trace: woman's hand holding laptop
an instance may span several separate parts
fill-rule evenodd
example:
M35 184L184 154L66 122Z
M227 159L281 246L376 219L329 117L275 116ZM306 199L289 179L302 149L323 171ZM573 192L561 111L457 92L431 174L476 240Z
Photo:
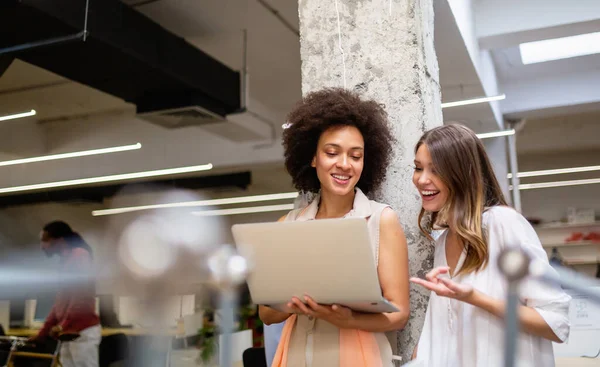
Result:
M295 296L287 305L295 313L302 314L324 320L340 328L352 328L352 322L354 319L354 312L349 308L338 305L323 305L319 304L306 294L304 297L304 302Z

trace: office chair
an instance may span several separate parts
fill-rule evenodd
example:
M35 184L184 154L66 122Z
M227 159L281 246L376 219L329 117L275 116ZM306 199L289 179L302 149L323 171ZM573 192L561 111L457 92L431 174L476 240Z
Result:
M99 346L99 367L108 367L115 362L127 360L129 355L129 340L125 334L119 333L121 334L114 334L103 337Z
M243 367L268 367L267 364L265 352L265 348L259 348L254 347L246 349L243 353Z
M61 340L59 339L54 350L47 353L44 353L36 351L29 351L26 349L32 349L27 337L2 336L0 339L10 342L11 346L4 367L14 367L16 359L23 358L34 360L43 360L48 361L50 367L61 367L59 353L61 345ZM30 361L25 365L30 365L36 362ZM20 365L22 364L15 364Z
M10 348L10 344L7 343L0 340L0 366L5 366L8 356ZM0 337L1 337L6 335L3 327L0 323Z

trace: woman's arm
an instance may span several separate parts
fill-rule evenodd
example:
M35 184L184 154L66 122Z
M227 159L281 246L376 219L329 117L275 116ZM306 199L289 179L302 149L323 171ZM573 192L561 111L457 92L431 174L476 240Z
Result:
M413 360L417 358L418 348L418 343L415 347L411 356L411 360Z
M474 289L469 285L457 283L450 279L446 278L438 278L439 275L448 273L448 267L441 267L434 269L426 275L426 280L415 278L410 279L415 283L419 284L441 296L459 300L480 308L499 318L504 318L506 305L503 300L496 299ZM547 339L561 344L564 340L558 337L547 322L536 309L526 306L519 306L519 319L521 327L527 333Z
M567 339L570 328L568 313L570 298L559 286L544 286L531 279L525 279L520 286L522 306L518 311L522 329L526 332L559 343ZM496 207L490 210L488 221L488 239L491 246L505 248L516 245L526 252L533 261L544 267L546 272L555 272L548 262L548 256L541 243L535 230L527 220L514 209L507 207ZM503 299L491 299L480 292L476 292L473 296L472 302L479 307L499 317L504 317L505 303Z
M272 308L263 305L259 305L259 317L261 321L267 325L275 324L276 323L280 323L286 320L292 315L289 313L281 312Z
M538 336L559 343L563 342L554 332L552 329L540 314L533 308L525 306L520 306L518 311L521 328L527 333ZM505 301L496 299L489 296L476 290L474 290L469 298L464 301L468 303L483 309L497 317L504 318L506 305Z
M378 275L384 298L397 307L399 312L375 314L355 313L350 327L367 331L380 332L403 329L409 318L409 282L408 255L406 239L402 227L396 214L391 208L385 208L381 215L380 228Z

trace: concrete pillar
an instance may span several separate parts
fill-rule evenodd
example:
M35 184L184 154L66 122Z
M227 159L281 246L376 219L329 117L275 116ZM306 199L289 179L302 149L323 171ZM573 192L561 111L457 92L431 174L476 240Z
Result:
M439 71L433 43L433 0L299 0L303 94L325 87L343 86L357 91L384 104L393 126L393 132L398 141L394 149L396 157L388 172L388 178L381 191L376 198L393 206L401 219L408 241L411 275L423 276L431 267L433 246L418 231L417 218L420 207L420 200L412 184L413 147L423 132L442 123ZM411 317L406 329L398 333L397 353L408 359L419 337L429 295L421 289L412 288L411 293Z

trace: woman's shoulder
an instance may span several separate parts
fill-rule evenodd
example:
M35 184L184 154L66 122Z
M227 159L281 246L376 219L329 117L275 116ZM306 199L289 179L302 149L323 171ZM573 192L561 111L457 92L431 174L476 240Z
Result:
M292 210L286 214L279 218L278 222L281 222L295 220L301 213L305 208L299 208Z
M398 214L390 205L374 201L371 201L371 214L380 216L378 222L381 230L402 230L402 226L401 221Z
M380 202L373 200L369 200L369 204L371 208L372 211L378 211L376 210L382 211L386 209L386 208L390 208L391 212L392 210L390 205L385 203Z
M484 213L483 222L484 227L488 232L503 233L503 238L507 241L511 241L523 243L526 242L539 242L537 234L530 222L520 213L516 210L507 206L497 206L490 208Z
M385 218L397 217L397 215L395 211L391 206L391 205L373 200L369 200L370 211L374 214L375 213L379 213L382 218L387 217Z
M483 214L483 222L487 224L491 222L528 222L523 215L513 208L508 206L502 205L498 205L486 209Z

